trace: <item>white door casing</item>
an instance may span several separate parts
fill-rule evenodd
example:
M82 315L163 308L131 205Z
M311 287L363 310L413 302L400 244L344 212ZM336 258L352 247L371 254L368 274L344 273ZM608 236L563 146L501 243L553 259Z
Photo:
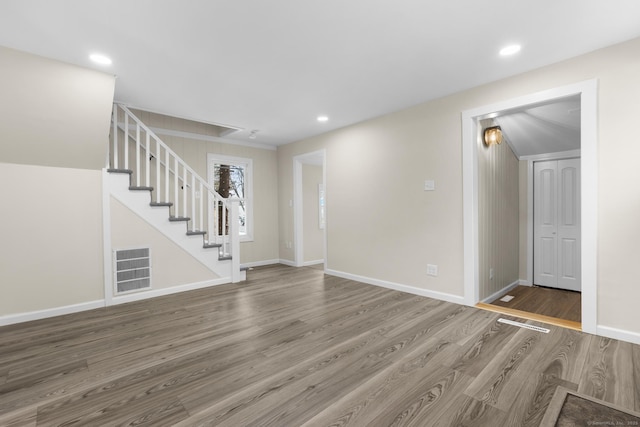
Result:
M478 127L477 123L478 119L490 117L496 112L503 111L523 106L539 104L551 100L560 99L579 94L581 101L581 236L581 244L582 328L583 332L613 337L609 331L598 328L597 293L598 261L597 263L598 207L597 127L598 119L598 79L591 79L585 81L558 87L473 108L462 112L463 168L463 190L464 212L463 218L464 250L464 296L466 305L474 306L479 300L478 202Z
M580 159L534 162L534 284L577 291L581 290L580 192Z
M293 223L294 257L293 266L300 267L304 266L303 208L303 197L302 170L303 164L322 165L322 182L324 187L325 205L326 210L327 179L326 174L327 169L326 164L326 149L305 153L293 157L293 197L292 201L293 209ZM328 267L327 240L328 226L326 222L323 231L323 248L324 270L326 271Z

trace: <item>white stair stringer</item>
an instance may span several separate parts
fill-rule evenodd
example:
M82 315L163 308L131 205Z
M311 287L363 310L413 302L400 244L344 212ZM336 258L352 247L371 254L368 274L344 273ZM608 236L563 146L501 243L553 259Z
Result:
M187 252L222 279L227 279L232 282L232 265L231 260L218 260L218 248L203 248L203 235L194 235L190 236L186 235L188 222L184 221L169 222L170 213L168 207L158 207L150 206L151 198L151 192L129 190L130 178L128 174L118 173L110 173L106 175L109 180L110 195L123 204L153 227Z

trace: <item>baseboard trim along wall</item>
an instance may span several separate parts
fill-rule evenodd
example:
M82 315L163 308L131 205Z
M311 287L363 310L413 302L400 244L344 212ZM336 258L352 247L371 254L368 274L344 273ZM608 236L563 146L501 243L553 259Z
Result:
M609 338L611 338L640 345L640 333L633 332L610 327L598 325L597 328L597 335Z
M110 303L105 299L37 311L0 316L0 326L4 326L37 320L101 308L111 305L116 305L131 302L193 290L230 283L230 279L222 279L209 281L205 281L159 289L138 292L120 296L114 296Z
M517 280L515 281L504 288L498 291L486 298L481 301L483 303L489 303L495 301L496 299L501 297L519 285L521 285L521 280Z
M408 293L454 303L464 305L464 297L451 294L428 290L411 286L396 283L357 275L334 270L327 269L324 273L331 275L360 282Z
M120 296L114 295L112 301L112 305L116 305L131 302L163 296L169 295L182 292L194 290L231 283L230 277L218 279L169 287L168 288L154 289L146 291L138 292Z
M241 263L241 267L247 267L249 268L258 267L276 264L277 264L281 263L279 259L270 259L272 260L267 260L257 261L251 262Z
M43 310L0 316L0 326L4 326L37 320L85 311L99 308L103 308L105 305L105 300L97 300L88 302L53 308Z
M324 263L324 259L321 259L317 260L307 261L303 263L303 266L310 266L319 264L323 264Z
M293 267L297 267L294 261L292 261L284 259L280 259L279 262L281 264L282 264Z

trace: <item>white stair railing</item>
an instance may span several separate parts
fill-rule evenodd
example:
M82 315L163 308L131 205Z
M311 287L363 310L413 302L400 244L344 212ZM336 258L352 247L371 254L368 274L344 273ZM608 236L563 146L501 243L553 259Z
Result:
M131 170L131 189L153 189L151 204L157 206L172 206L173 213L170 220L188 222L188 234L200 234L204 236L204 245L211 247L219 246L219 258L224 259L231 258L232 266L232 281L237 282L240 277L239 252L239 204L242 199L224 198L177 155L148 127L143 123L123 104L114 104L112 122L109 162L112 170Z

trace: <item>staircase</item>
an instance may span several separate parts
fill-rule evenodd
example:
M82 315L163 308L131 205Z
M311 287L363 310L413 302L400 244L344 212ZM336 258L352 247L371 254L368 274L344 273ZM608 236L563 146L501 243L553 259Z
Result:
M111 195L130 209L220 277L234 283L244 280L246 272L241 271L239 261L239 204L242 199L224 198L176 154L124 105L114 103L109 158L109 186Z

